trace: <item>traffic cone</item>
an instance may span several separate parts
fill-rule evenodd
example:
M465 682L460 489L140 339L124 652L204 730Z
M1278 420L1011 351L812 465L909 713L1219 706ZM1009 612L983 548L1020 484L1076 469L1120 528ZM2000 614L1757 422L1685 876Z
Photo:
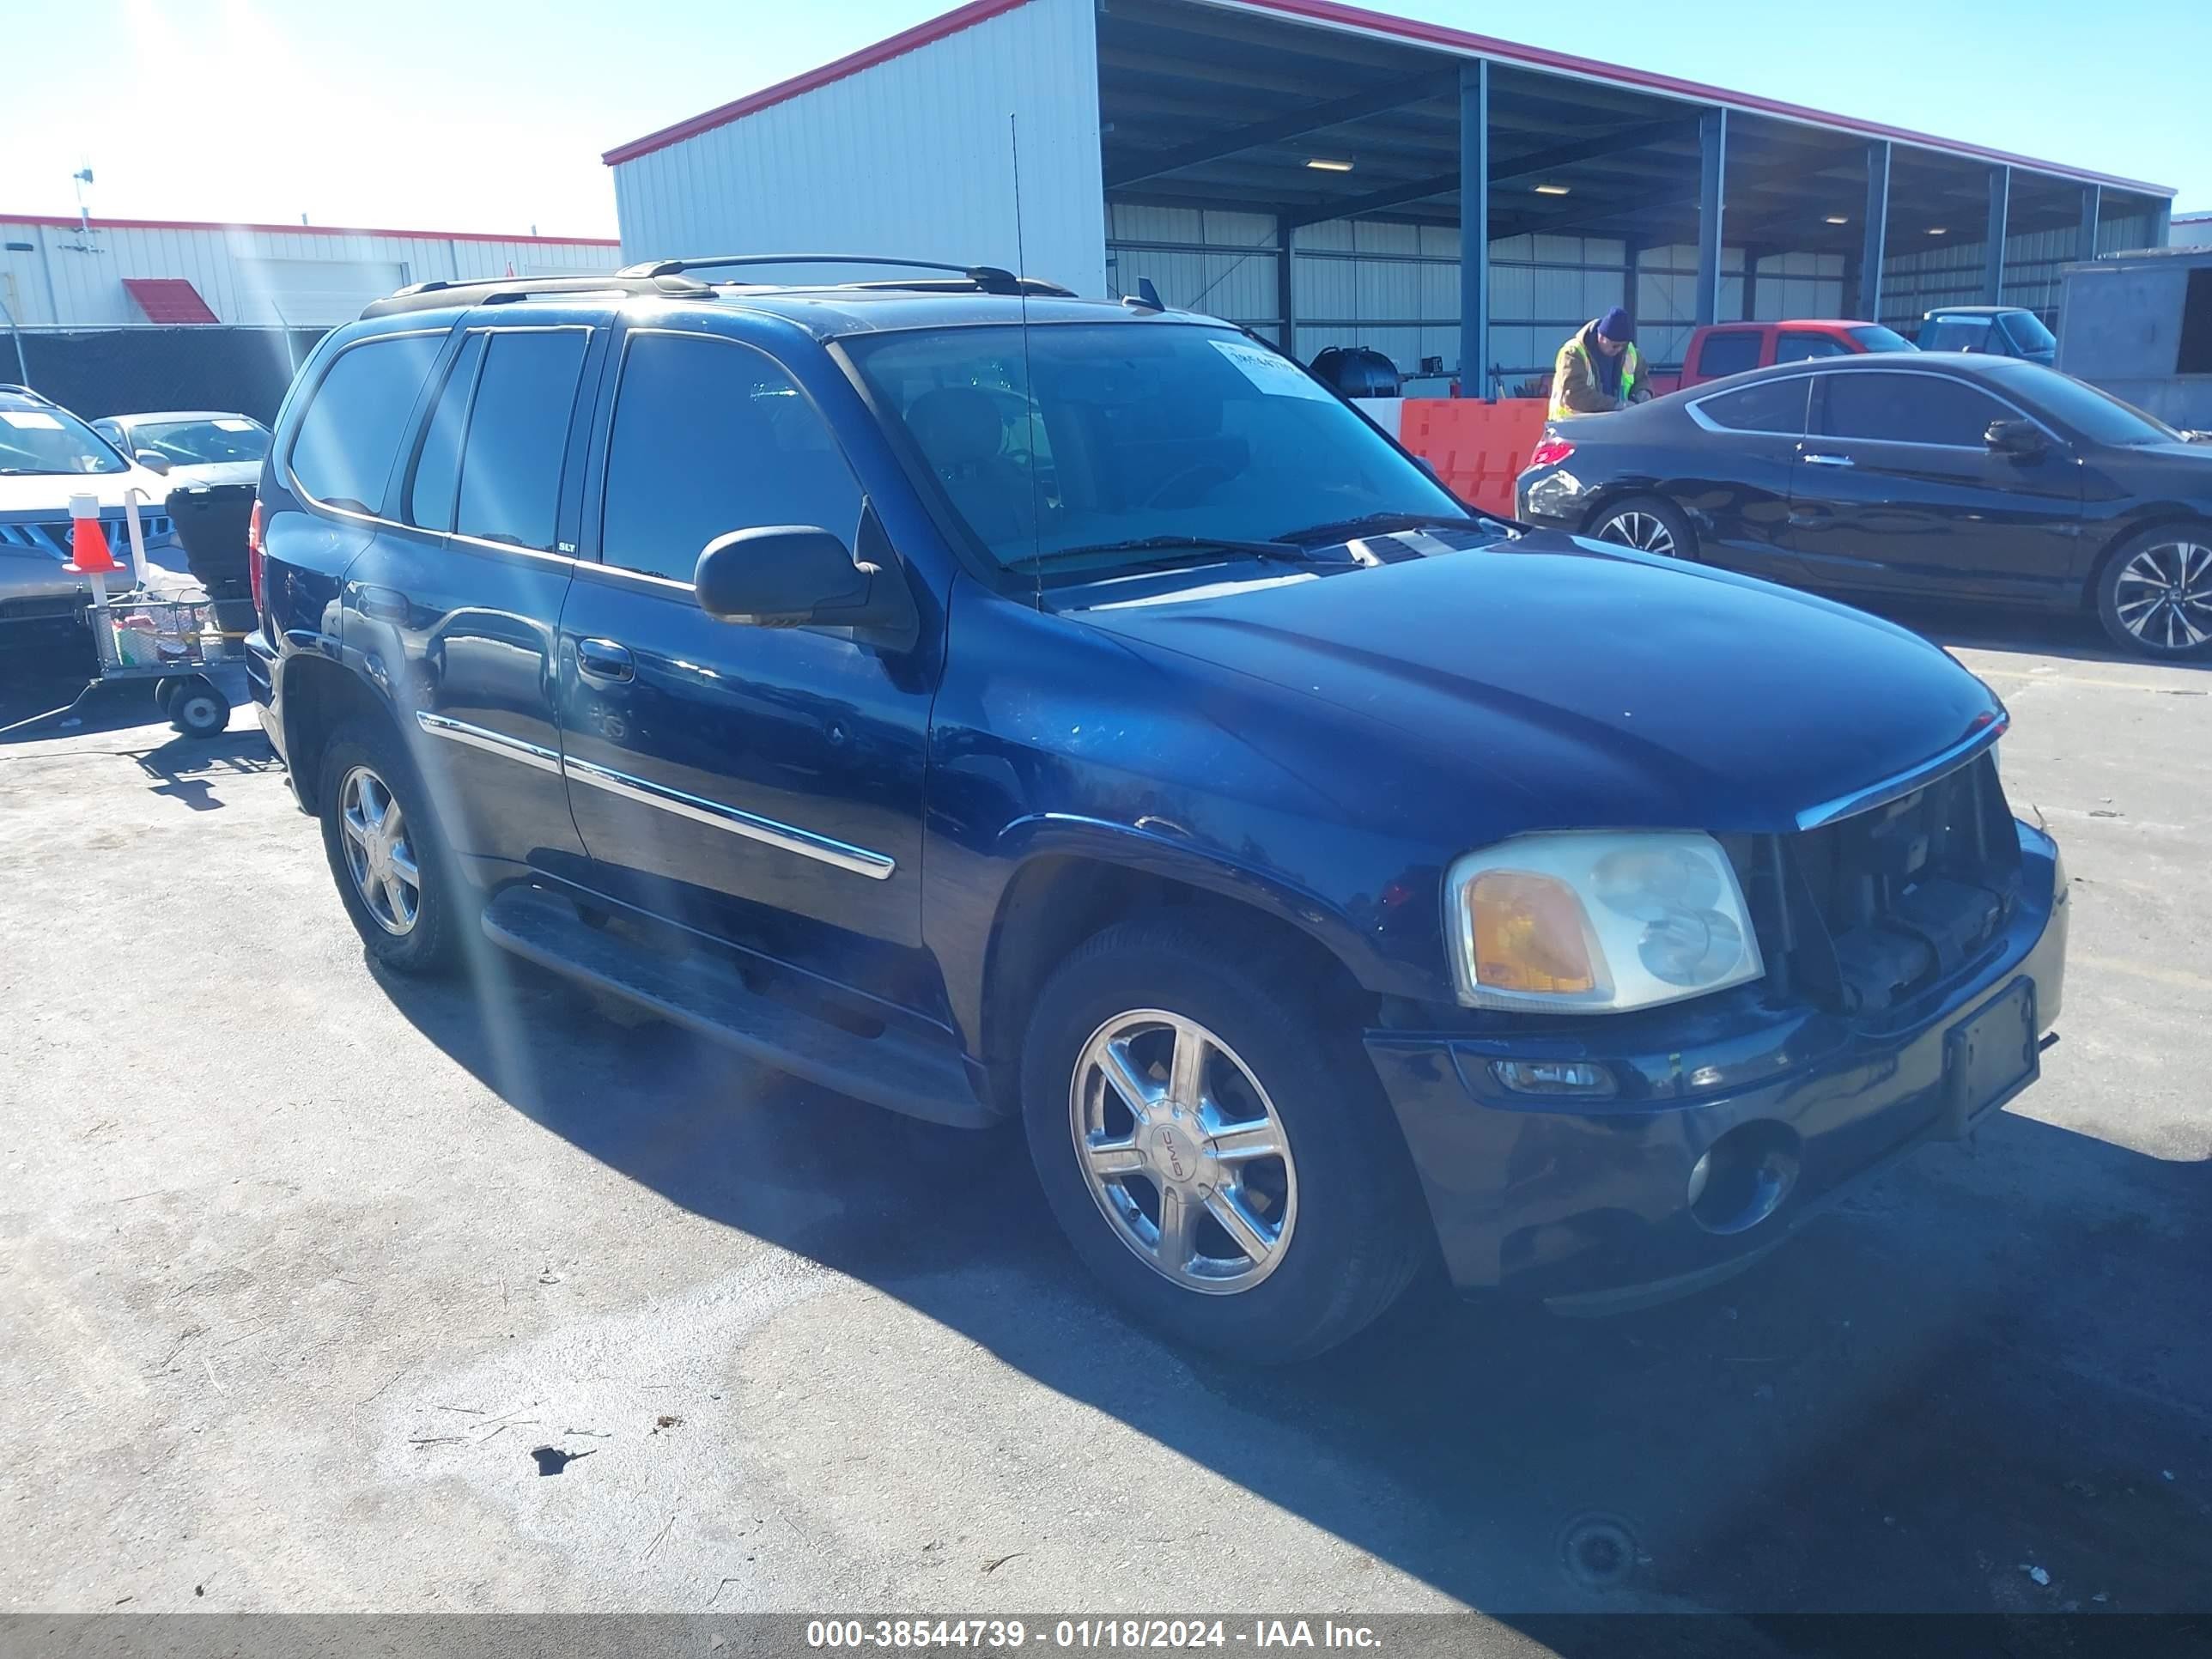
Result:
M109 548L98 516L74 516L71 529L71 559L69 568L82 574L111 574L119 568Z

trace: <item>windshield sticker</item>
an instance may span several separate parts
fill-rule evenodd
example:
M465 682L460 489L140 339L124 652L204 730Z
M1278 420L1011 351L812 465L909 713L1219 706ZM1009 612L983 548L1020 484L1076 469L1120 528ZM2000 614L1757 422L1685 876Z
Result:
M48 430L64 430L63 422L53 415L40 410L0 410L0 419L18 429Z
M1311 378L1294 362L1269 349L1243 341L1215 339L1208 343L1231 363L1259 391L1271 396L1301 398L1326 402L1336 401L1333 393Z
M218 418L213 423L219 430L234 433L244 433L254 430L254 423L249 420L236 418Z

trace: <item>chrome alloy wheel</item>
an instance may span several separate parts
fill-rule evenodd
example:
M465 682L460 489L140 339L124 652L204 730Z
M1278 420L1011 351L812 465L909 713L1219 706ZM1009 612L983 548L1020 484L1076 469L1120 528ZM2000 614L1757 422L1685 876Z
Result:
M1650 514L1631 510L1614 514L1600 526L1595 539L1625 545L1662 556L1674 557L1677 552L1675 543L1664 523Z
M1287 1134L1265 1090L1246 1064L1214 1034L1192 1019L1160 1010L1135 1010L1118 1015L1097 1028L1077 1059L1070 1093L1070 1123L1078 1157L1092 1197L1121 1241L1148 1266L1183 1288L1206 1294L1230 1294L1251 1289L1279 1266L1289 1247L1297 1215L1297 1180Z
M357 766L345 775L339 795L343 847L349 871L368 913L386 933L403 938L414 928L421 909L421 876L403 811L385 781L369 767Z
M2116 580L2113 598L2115 613L2130 633L2147 644L2171 650L2194 648L2212 638L2212 545L2179 540L2147 547L2131 556Z

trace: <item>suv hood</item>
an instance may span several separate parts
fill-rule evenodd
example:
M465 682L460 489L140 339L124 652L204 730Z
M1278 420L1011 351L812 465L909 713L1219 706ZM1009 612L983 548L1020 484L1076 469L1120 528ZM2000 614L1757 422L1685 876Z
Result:
M1389 564L1322 570L1306 580L1269 567L1248 583L1212 586L1189 599L1091 606L1076 614L1143 650L1174 653L1352 713L1426 749L1435 766L1489 786L1481 792L1496 835L1546 827L1678 827L1743 832L1787 832L1803 812L1905 773L2004 717L1996 696L1941 650L1900 627L1826 601L1742 577L1648 557L1550 532L1504 544Z

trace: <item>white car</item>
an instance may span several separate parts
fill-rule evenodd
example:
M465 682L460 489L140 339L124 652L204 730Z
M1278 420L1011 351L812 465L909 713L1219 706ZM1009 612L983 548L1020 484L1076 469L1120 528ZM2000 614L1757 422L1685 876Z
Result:
M236 412L200 410L151 412L105 416L91 422L93 429L137 464L161 473L174 483L257 485L270 440L270 429L254 419Z
M157 550L173 561L174 530L164 502L171 487L166 477L128 459L79 418L27 387L0 384L0 646L22 629L58 631L81 628L92 587L87 576L64 568L71 556L70 496L88 493L99 500L103 531L118 569L106 580L112 594L134 588L125 507L127 492L137 489L142 530L150 557Z

